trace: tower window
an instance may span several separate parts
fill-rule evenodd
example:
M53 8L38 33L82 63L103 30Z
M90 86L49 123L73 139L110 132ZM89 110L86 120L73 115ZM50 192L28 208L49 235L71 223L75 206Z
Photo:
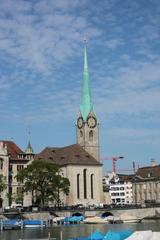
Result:
M89 133L89 141L93 141L93 132L92 129Z
M79 200L80 196L80 174L77 174L77 197Z
M83 175L84 189L84 199L88 198L87 197L87 169L84 169L83 171Z

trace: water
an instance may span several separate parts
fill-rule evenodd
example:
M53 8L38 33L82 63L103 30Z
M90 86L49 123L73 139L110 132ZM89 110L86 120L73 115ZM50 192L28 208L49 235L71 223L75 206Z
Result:
M49 231L52 238L56 238L56 240L60 240L60 233L62 230L63 240L64 240L75 237L81 237L90 235L90 233L97 229L101 230L100 231L105 233L109 230L117 230L130 229L134 231L139 230L145 230L160 231L160 220L151 220L147 221L143 221L142 223L122 224L82 224L76 225L56 226L51 227L53 228L39 229L35 229L17 230L13 230L0 232L0 240L15 240L24 239L26 240L47 238Z

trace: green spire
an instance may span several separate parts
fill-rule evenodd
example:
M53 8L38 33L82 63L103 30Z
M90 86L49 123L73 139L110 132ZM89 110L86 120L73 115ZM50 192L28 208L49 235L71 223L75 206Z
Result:
M29 140L27 147L25 151L26 154L34 154L33 148L32 147L30 142Z
M84 54L84 74L83 85L82 102L80 106L80 111L85 122L90 112L93 111L93 105L91 97L91 93L90 89L89 78L88 68L87 59L87 54L86 45L85 43Z

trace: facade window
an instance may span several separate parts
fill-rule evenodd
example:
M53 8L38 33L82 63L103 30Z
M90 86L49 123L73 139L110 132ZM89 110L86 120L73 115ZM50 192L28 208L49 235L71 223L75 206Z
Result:
M24 165L17 165L17 172L23 169L24 167Z
M83 137L83 133L84 132L80 131L80 137Z
M89 141L93 141L93 132L92 129L89 133Z
M3 170L3 159L0 159L0 170Z
M77 197L79 200L80 196L80 174L77 174Z
M83 176L84 190L84 199L88 198L87 197L87 169L84 169L83 172Z
M19 195L23 194L23 187L17 187L17 195Z
M94 195L93 194L93 176L95 175L91 174L91 198L92 200Z

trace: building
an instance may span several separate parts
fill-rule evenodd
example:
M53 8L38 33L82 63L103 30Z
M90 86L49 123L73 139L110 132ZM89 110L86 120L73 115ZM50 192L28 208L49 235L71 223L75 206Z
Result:
M2 203L0 207L4 206L3 207L16 204L17 203L21 203L25 206L27 205L31 205L31 199L26 193L23 197L22 195L23 189L23 183L18 181L16 178L17 173L22 169L31 161L34 159L34 153L30 143L29 141L26 151L22 151L13 141L0 141L0 174L4 175L6 179L5 179L7 187L3 193L1 193L1 199L2 199L1 203Z
M76 142L78 143L72 145L61 148L47 147L40 153L36 155L36 159L41 159L53 162L58 163L63 171L64 177L68 178L70 182L70 192L69 196L62 196L62 201L65 205L69 205L80 204L89 205L99 203L103 201L103 195L101 179L102 179L102 164L100 163L99 150L99 125L98 120L94 112L90 86L89 82L89 78L87 58L87 53L86 46L85 44L84 51L84 77L83 82L82 101L80 107L80 111L78 114L76 126Z
M110 199L107 197L108 202L105 203L109 204L111 203L114 204L121 204L119 205L128 204L132 204L133 202L132 183L132 181L133 175L131 175L119 174L111 173L104 177L103 178L103 189L104 193L107 192L109 193Z
M76 144L60 148L51 147L47 147L38 154L34 155L32 147L29 141L26 151L22 151L13 141L1 141L0 146L0 171L6 178L7 189L0 195L3 200L3 207L20 202L25 206L33 204L31 194L25 194L22 198L23 182L18 182L15 177L19 171L25 167L35 159L38 160L44 160L58 164L63 171L64 177L68 178L70 182L70 191L69 196L61 195L61 201L66 205L82 204L87 205L101 203L103 200L102 181L101 183L102 175L102 164L100 163L99 150L99 124L93 108L93 104L91 96L91 91L89 83L89 79L86 44L84 50L84 76L83 83L82 100L76 123Z
M155 203L160 203L160 165L156 165L156 163L157 162L153 161L151 162L151 166L142 167L138 169L135 176L133 180L133 199L135 204Z

